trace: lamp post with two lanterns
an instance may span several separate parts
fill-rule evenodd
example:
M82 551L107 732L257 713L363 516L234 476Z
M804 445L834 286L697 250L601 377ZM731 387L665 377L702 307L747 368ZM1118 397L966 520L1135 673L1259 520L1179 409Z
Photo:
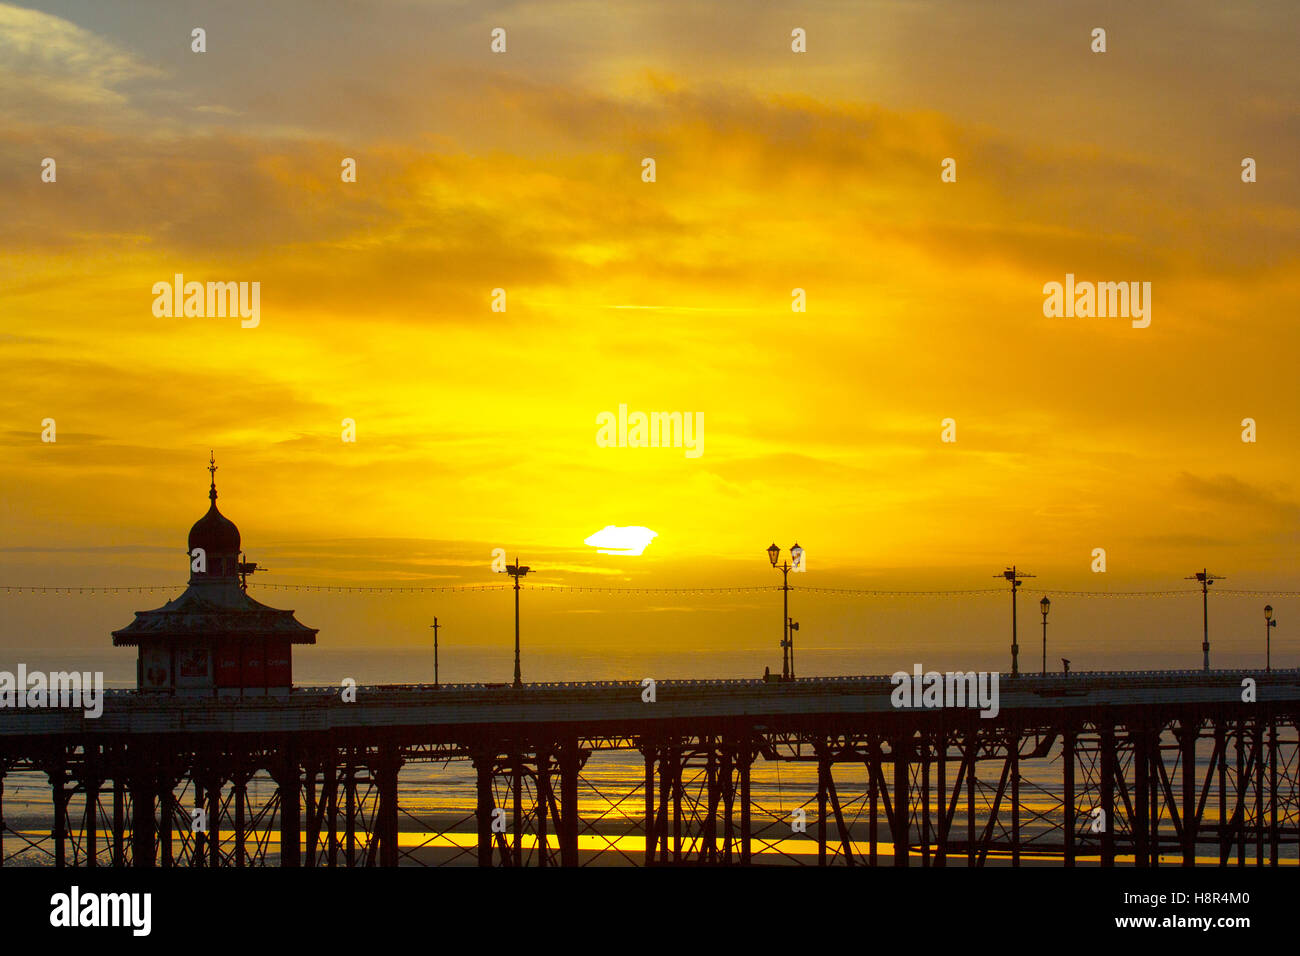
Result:
M781 646L783 653L783 663L782 680L789 680L793 677L792 670L792 648L790 640L790 620L788 610L788 574L791 569L800 567L803 551L797 542L790 548L790 555L794 565L784 562L778 565L782 550L774 543L766 550L772 566L783 572L783 602Z

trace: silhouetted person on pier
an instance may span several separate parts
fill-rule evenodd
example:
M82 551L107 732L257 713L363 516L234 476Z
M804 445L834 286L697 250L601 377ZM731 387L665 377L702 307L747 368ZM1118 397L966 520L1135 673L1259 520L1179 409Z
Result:
M1065 675L1068 676L1069 673L1070 663L1069 659L1061 658Z

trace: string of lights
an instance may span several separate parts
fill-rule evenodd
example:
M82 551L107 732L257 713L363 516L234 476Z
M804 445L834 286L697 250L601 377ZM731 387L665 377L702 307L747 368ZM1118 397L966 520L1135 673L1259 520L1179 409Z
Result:
M265 589L304 591L390 593L494 591L510 590L510 585L419 586L388 585L384 586L320 585L285 584L265 583L259 582L256 587Z
M1261 590L1215 588L1213 593L1242 596L1249 595L1283 597L1300 596L1300 591Z
M177 591L182 589L179 585L173 584L166 585L104 586L0 586L0 591L7 593L60 593L69 594L76 593L81 594L88 593L95 594L144 592L157 591Z
M529 585L523 587L524 590L639 594L690 594L771 591L781 591L780 585L701 588L697 587L665 588L633 587L600 587L557 585Z
M1035 588L1026 590L1032 593L1040 593L1053 596L1064 596L1098 598L1111 598L1170 597L1199 594L1199 589L1173 589L1149 591L1073 591Z
M511 590L513 585L417 586L385 585L378 586L259 583L256 588L289 591L354 593L405 593L494 591ZM605 587L554 585L521 585L521 590L546 591L640 594L659 593L679 594L724 593L780 590L780 585L707 588L691 588ZM161 590L174 591L180 589L180 585L157 585L153 586L4 586L0 589L6 592L102 594L107 593L152 591Z
M403 586L321 585L259 582L255 587L267 590L346 593L442 593L511 590L510 585ZM716 587L611 587L541 584L520 585L522 590L579 593L667 594L701 594L781 591L781 585ZM816 587L792 585L790 591L873 597L941 597L998 594L1005 594L1007 589L998 587L974 589L926 590L895 590ZM5 593L64 594L97 594L175 591L182 589L180 584L119 586L5 585L0 588ZM1093 598L1141 598L1174 597L1200 594L1199 589L1175 589L1144 591L1100 591L1033 588L1026 591L1054 596ZM1212 593L1228 596L1300 597L1300 590L1233 589L1217 588Z
M510 590L510 585L417 586L386 585L382 586L321 585L260 583L256 586L260 589L323 592L361 592L384 593L417 592L493 591ZM9 593L83 593L100 594L124 592L173 591L184 590L181 584L146 586L1 586L0 590Z
M860 596L878 596L882 597L905 596L948 596L989 594L996 593L1001 594L1006 593L1006 588L990 588L955 590L922 590L906 591L833 588L791 585L790 590L807 592L820 593L846 594ZM775 589L780 590L779 586Z

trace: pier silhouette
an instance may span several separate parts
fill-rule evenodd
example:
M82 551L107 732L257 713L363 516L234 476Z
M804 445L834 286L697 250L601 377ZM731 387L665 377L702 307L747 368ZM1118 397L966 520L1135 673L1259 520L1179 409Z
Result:
M2 829L0 858L16 837L58 866L390 866L431 861L419 848L440 838L457 846L455 828L436 823L415 847L400 838L399 818L438 817L439 788L398 794L402 768L461 761L474 770L476 804L467 826L473 841L443 863L468 854L480 865L579 865L591 856L581 842L645 865L792 863L802 854L822 865L977 866L998 862L1153 866L1165 862L1278 866L1293 862L1300 837L1297 717L1300 712L1300 670L1087 673L1003 680L999 713L987 719L971 708L896 708L888 676L657 682L652 704L635 681L362 686L348 703L337 687L301 687L282 697L193 699L110 690L98 721L60 709L9 711L0 716L4 774L41 773L49 783L55 819L48 835ZM806 832L793 827L790 808L765 806L751 790L751 770L772 764L816 767L816 789L803 809ZM644 772L628 786L582 773L594 753L635 755ZM580 812L598 798L636 808L611 829L605 813ZM1255 682L1257 700L1242 701L1245 678ZM274 785L252 799L254 776Z

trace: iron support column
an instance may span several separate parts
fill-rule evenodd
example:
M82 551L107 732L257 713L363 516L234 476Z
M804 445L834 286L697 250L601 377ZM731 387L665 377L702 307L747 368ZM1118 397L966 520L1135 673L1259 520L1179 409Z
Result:
M1075 836L1076 818L1075 795L1075 760L1076 736L1073 729L1067 729L1063 736L1063 822L1064 866L1075 867Z
M655 746L651 743L643 741L642 748L644 763L645 856L644 861L646 866L653 866L656 848L655 809Z
M817 830L818 852L818 866L827 866L826 844L827 840L827 821L826 817L829 773L829 759L824 750L819 748L818 761L818 788L817 795L818 811Z
M1134 801L1134 817L1130 822L1130 833L1133 841L1135 865L1139 867L1149 866L1149 802L1150 778L1149 733L1144 727L1131 732L1134 751L1133 757L1134 779L1133 797Z
M1100 741L1101 750L1100 759L1102 824L1101 841L1101 866L1112 868L1115 864L1115 807L1114 803L1116 771L1118 764L1116 749L1116 738L1113 727L1108 724L1101 730Z
M299 770L297 757L292 746L288 746L280 771L280 778L277 782L279 787L281 819L280 837L281 849L281 866L290 868L299 867L301 862ZM210 826L215 826L214 822L209 820Z
M478 866L489 867L493 865L492 830L494 803L494 797L492 785L492 767L494 756L483 753L473 761L476 769L478 857Z
M753 755L753 745L752 738L747 732L742 738L742 749L739 756L740 792L741 807L740 812L741 818L740 849L741 865L749 865L752 859L751 786L750 774Z
M66 867L67 817L67 804L69 797L65 790L64 763L61 758L53 771L48 774L52 789L54 817L53 824L54 864L56 868Z
M565 743L560 756L561 790L562 813L561 820L562 832L559 836L561 865L565 867L579 867L579 827L580 823L577 792L580 762L581 762L577 737L570 737Z
M1183 866L1190 867L1195 865L1195 854L1197 830L1196 807L1195 750L1198 728L1195 722L1184 718L1180 723L1180 740L1182 771L1182 836Z
M894 791L893 806L894 822L892 836L894 847L894 866L909 866L910 818L909 746L910 740L899 738L892 742L894 766Z
M155 851L154 840L155 832L153 781L144 774L131 780L132 816L132 865L136 867L153 867Z

